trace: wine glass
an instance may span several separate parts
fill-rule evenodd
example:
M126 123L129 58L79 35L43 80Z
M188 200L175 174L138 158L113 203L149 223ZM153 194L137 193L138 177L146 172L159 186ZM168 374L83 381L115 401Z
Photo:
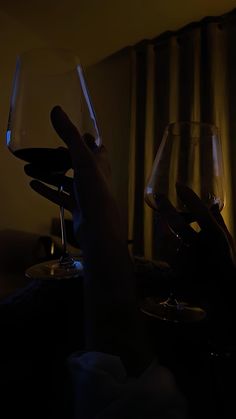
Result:
M72 167L70 157L52 126L50 119L50 114L53 107L59 105L66 113L82 134L89 133L94 137L97 146L101 146L101 137L91 99L89 94L82 67L75 53L69 50L57 48L39 48L22 53L17 60L10 105L9 119L6 136L6 142L9 149L15 156L25 161L53 169L55 174L63 175ZM62 238L62 255L60 259L47 261L29 268L26 272L26 277L44 279L60 279L80 276L83 269L81 260L77 260L70 255L67 250L66 232L64 218L64 208L60 207L60 218ZM63 192L63 185L59 185L59 192Z
M190 222L194 220L187 207L179 198L176 191L176 183L180 183L192 189L210 209L214 205L218 205L220 211L224 208L223 164L222 153L219 135L217 127L211 124L198 122L176 122L169 124L166 128L154 162L152 170L145 189L145 202L153 209L158 211L158 196L164 195L176 209L177 211L181 213L186 221ZM166 300L156 300L150 299L144 302L143 310L148 314L150 307L152 313L161 319L175 321L196 321L205 318L206 314L204 308L192 306L184 301L180 301L173 290ZM181 233L176 226L168 225L181 244L189 246L185 238L181 237Z

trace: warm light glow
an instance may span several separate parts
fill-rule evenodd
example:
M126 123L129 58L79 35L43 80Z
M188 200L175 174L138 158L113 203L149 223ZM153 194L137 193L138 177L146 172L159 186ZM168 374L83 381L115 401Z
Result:
M52 256L53 255L54 255L55 248L54 243L53 241L51 244L50 252Z

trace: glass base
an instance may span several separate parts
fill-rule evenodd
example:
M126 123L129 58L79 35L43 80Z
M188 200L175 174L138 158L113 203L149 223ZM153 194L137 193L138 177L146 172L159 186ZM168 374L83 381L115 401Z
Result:
M60 260L51 260L37 264L27 269L25 273L26 277L30 279L56 280L66 279L80 277L78 276L83 276L83 266L80 260L73 259L73 263L61 263Z
M152 298L150 297L145 299L144 303L142 304L141 311L147 315L153 317L157 318L160 320L177 323L186 323L197 322L205 319L206 315L206 311L202 308L190 305L186 302L171 298L167 298L166 300L162 300L157 298Z

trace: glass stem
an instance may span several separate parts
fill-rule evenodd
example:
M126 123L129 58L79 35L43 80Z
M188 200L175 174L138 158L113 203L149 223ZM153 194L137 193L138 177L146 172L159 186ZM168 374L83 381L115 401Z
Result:
M65 226L64 211L64 207L62 206L60 206L60 217L61 233L62 251L62 256L61 258L62 260L68 257L67 246L66 230ZM62 194L63 192L63 186L60 186L59 189L59 193Z

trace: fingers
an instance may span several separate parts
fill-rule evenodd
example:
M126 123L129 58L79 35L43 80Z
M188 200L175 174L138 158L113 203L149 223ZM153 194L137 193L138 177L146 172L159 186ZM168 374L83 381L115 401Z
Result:
M96 151L100 149L99 148L96 143L94 138L91 134L87 133L86 132L83 136L83 139L88 147L91 151L96 152Z
M224 231L230 246L232 253L234 262L235 260L236 262L236 251L235 244L234 240L229 231L220 212L219 207L218 205L214 205L211 209L211 212L213 215L218 224L222 227L223 231Z
M190 244L195 237L196 233L185 221L184 217L179 213L177 211L167 198L163 195L159 195L155 198L157 204L158 212L167 222L169 226L173 233L187 244Z
M80 134L77 129L70 120L66 114L62 109L60 106L56 106L52 109L51 114L51 121L54 128L57 133L62 140L69 146L74 142L78 142L78 145L82 139L81 138Z
M73 212L74 208L74 198L69 195L65 193L54 190L37 180L32 180L30 183L31 188L42 196L54 203L60 206L62 206L66 209L71 212Z
M91 161L93 160L93 156L89 148L81 136L77 128L75 127L66 114L59 106L55 106L51 112L51 121L54 128L57 133L64 142L68 146L70 153L72 161L72 165L74 170L82 169L86 164L87 160ZM91 143L91 137L88 141L88 143Z
M213 205L210 209L211 212L215 219L218 223L220 225L225 229L227 229L226 225L222 216L220 212L219 206L216 204L217 205Z
M209 210L206 206L193 190L186 186L179 183L177 183L176 186L177 193L182 202L186 205L188 209L198 223L201 229L210 229L214 231L218 226L214 218Z
M218 205L214 205L210 210L204 204L198 196L189 188L181 184L177 183L176 188L178 195L182 201L193 215L201 228L205 238L208 237L209 248L207 250L216 249L216 259L219 253L221 259L226 258L228 264L230 258L231 262L236 260L235 255L236 255L234 242L228 230L220 213Z
M27 164L29 165L25 165L24 170L27 175L40 181L57 187L63 186L64 191L68 193L72 193L73 191L73 179L69 177L63 175L57 174L54 175L52 172L41 170L43 169L38 166L33 165L35 164Z

